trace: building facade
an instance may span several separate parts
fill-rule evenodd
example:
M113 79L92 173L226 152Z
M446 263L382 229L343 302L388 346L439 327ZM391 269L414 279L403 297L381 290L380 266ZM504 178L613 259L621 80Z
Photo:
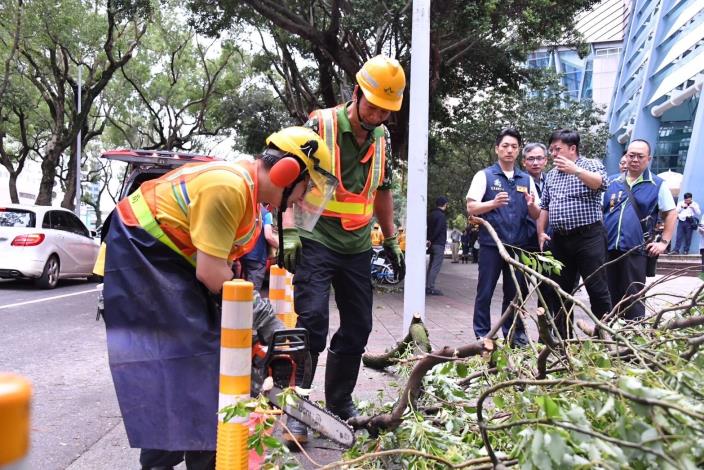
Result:
M561 83L566 89L566 98L574 101L589 100L605 109L611 104L615 81L618 74L618 66L631 2L627 0L603 0L588 11L580 14L576 19L576 28L583 36L584 40L589 46L589 54L581 58L577 50L567 47L544 47L530 54L528 60L528 68L549 68L560 76Z
M612 135L608 144L606 164L608 172L617 172L619 159L632 139L645 139L651 144L653 157L651 170L656 173L671 171L683 174L679 193L691 192L700 204L704 203L704 190L701 183L704 179L704 106L700 106L702 86L704 82L704 0L635 0L628 23L609 115L609 129ZM695 236L692 244L699 243Z

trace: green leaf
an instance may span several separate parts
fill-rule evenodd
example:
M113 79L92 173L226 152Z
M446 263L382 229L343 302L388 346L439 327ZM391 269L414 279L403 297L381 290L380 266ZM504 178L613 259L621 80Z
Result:
M599 412L596 417L599 418L603 417L605 415L611 411L614 407L615 403L614 396L610 395L607 400L606 402Z
M525 265L530 265L530 258L523 252L521 252L520 255L520 261Z
M505 407L505 401L502 396L496 395L492 397L492 400L496 407L501 409Z
M549 396L545 395L536 397L536 402L542 409L547 417L551 419L553 418L560 417L561 414L559 405Z
M263 438L263 442L266 447L273 448L278 448L282 446L282 443L277 439L271 436L264 436Z
M458 362L456 367L458 376L461 378L466 378L468 375L468 366L466 362Z
M544 435L544 446L547 450L553 462L559 465L563 462L564 455L569 451L565 440L558 431L552 431Z

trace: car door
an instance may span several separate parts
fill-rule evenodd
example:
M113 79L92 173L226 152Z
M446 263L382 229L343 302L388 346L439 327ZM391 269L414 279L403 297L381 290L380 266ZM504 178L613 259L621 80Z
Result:
M65 223L63 215L63 211L57 210L50 210L46 212L42 225L45 233L48 248L59 257L60 271L61 275L71 272L74 268L74 264L67 251L67 247ZM50 254L51 253L47 253L47 260Z
M76 262L76 274L88 276L91 274L97 255L99 247L97 241L92 238L89 231L77 216L72 213L64 212L64 215L67 219L70 229L69 237L71 238L72 255Z
M71 218L72 214L66 211L61 211L57 210L52 212L52 222L56 230L60 232L60 245L58 248L62 254L60 259L61 263L60 269L62 276L67 275L74 275L80 271L80 245L78 237L75 233L75 229Z

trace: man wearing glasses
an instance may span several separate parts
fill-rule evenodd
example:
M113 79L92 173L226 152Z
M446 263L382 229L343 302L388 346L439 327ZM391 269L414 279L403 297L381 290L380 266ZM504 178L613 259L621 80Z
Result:
M514 166L520 150L521 136L515 129L508 128L502 130L496 138L495 149L498 159L497 163L475 174L467 194L467 210L470 215L480 216L490 223L504 244L526 249L529 243L530 229L527 221L529 217L536 219L540 213L539 204L540 200L533 179L526 173ZM473 325L474 332L477 338L486 336L491 326L490 307L493 294L499 275L503 274L503 298L502 311L505 311L515 296L517 291L509 266L500 256L495 242L483 225L479 232L479 273L477 291L474 308ZM518 319L511 342L519 347L528 344L523 323ZM513 316L502 325L503 332L508 341L513 322ZM524 278L517 271L516 275L525 296L527 292ZM510 253L512 247L506 246Z
M533 179L538 195L541 197L545 181L545 175L543 172L547 162L547 148L541 143L527 143L522 150L523 164L526 171Z
M637 138L631 142L625 155L626 162L626 172L610 182L604 197L603 210L608 239L608 261L607 272L612 305L616 306L624 298L636 294L644 287L646 278L646 268L648 256L655 257L665 252L675 227L676 216L674 200L666 182L650 172L649 165L651 160L649 142ZM629 300L617 309L629 320L636 320L644 316L645 310L643 302ZM661 239L654 239L654 230L659 211L665 223Z
M611 310L611 302L605 270L600 268L606 263L606 232L603 224L602 195L607 185L607 177L602 163L596 160L584 158L579 155L580 136L575 130L559 129L553 132L549 140L549 149L553 159L553 169L548 172L541 200L541 212L537 224L539 247L544 251L549 240L552 253L564 266L556 280L563 290L571 292L579 274L584 279L591 306L592 312L599 318ZM560 335L563 339L572 336L572 319L564 309L552 312ZM552 235L547 234L548 220Z
M522 159L525 170L532 178L535 185L536 191L541 198L545 181L545 175L543 171L547 163L547 148L541 143L536 143L532 142L525 145L522 151ZM530 228L529 243L528 250L534 252L539 251L538 244L536 222L532 217L527 217L527 223Z

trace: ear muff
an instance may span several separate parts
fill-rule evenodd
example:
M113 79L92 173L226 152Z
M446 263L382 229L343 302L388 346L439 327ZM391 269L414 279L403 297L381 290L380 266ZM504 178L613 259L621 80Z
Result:
M292 157L283 157L271 167L269 174L271 181L275 186L282 188L288 187L296 181L300 175L301 169L299 161Z

